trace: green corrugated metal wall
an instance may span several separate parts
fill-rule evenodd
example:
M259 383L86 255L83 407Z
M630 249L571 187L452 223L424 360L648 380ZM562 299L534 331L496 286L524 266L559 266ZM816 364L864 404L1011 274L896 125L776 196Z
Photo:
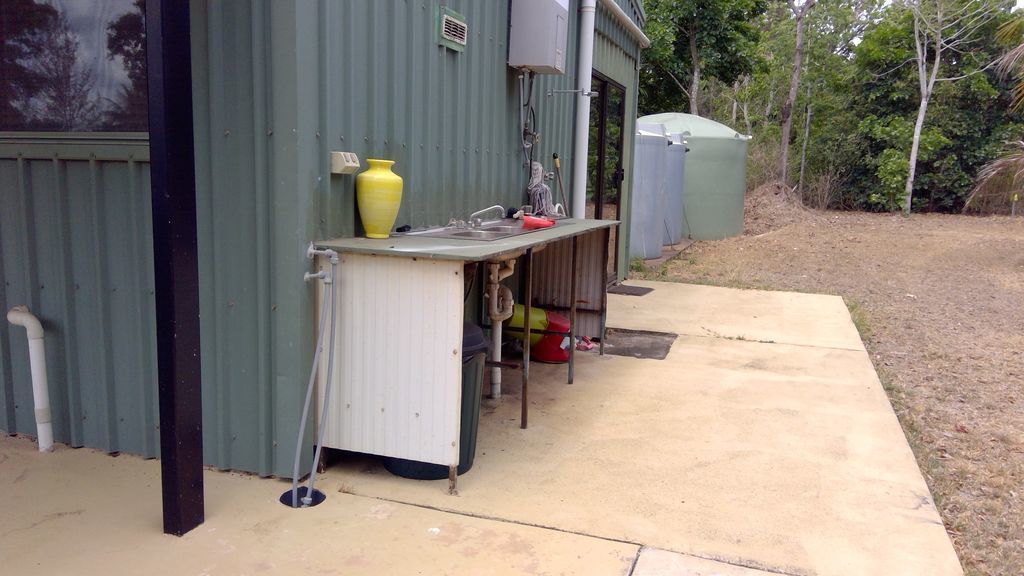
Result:
M395 170L407 181L398 223L440 224L492 203L521 204L525 179L518 139L518 87L516 75L506 65L507 3L458 1L446 5L466 16L471 36L464 54L439 48L434 35L434 4L426 2L395 3L366 0L341 6L333 2L194 2L195 65L204 368L204 393L206 460L221 467L254 470L264 474L290 474L294 435L313 342L312 288L302 284L301 275L309 266L302 256L310 239L357 233L353 177L329 174L329 151L395 159ZM544 96L549 88L568 89L575 83L571 75L538 78L535 99L542 140L538 157L549 158L552 151L571 157L572 96Z
M377 2L366 0L339 5L330 1L318 3L320 94L321 175L330 185L330 194L324 197L323 224L320 229L325 234L348 234L356 231L353 178L329 175L326 153L331 150L353 151L363 157L395 159L394 171L405 179L405 189L398 223L416 226L445 223L452 217L465 219L471 211L497 203L508 205L524 203L525 170L518 140L518 81L515 72L507 67L507 2L460 0L445 3L447 7L465 15L470 34L465 52L457 53L438 46L435 35L434 2ZM570 71L564 76L538 76L533 95L542 140L535 157L550 166L552 152L571 157L574 98L569 94L545 95L549 89L572 89L576 76ZM575 26L570 27L567 62L575 62Z
M0 231L0 310L25 303L41 319L46 335L46 352L55 438L74 446L90 446L105 450L155 455L158 448L151 224L149 196L148 146L145 140L118 135L99 137L48 137L44 135L21 135L17 138L0 137ZM36 434L25 329L8 325L5 319L0 326L0 430Z
M407 187L398 223L438 224L493 203L522 203L525 176L518 138L518 80L507 66L507 2L452 1L445 5L465 15L471 33L465 53L455 53L436 46L433 2L274 0L231 2L192 0L197 179L203 369L205 462L219 467L290 476L293 445L313 344L313 288L302 283L305 247L312 239L357 233L353 178L329 174L330 150L394 159ZM52 383L58 441L157 456L153 314L148 179L142 146L120 139L106 146L92 140L74 146L81 159L52 159L56 144L36 146L19 137L0 145L0 192L5 205L21 208L0 214L1 303L6 307L27 301L46 323ZM548 164L555 150L571 165L574 96L545 92L575 87L575 17L570 26L566 76L538 76L534 96L541 140L536 158ZM0 430L30 432L34 430L23 339L5 326L0 333ZM90 158L94 151L111 152L111 157ZM32 150L40 159L16 159Z

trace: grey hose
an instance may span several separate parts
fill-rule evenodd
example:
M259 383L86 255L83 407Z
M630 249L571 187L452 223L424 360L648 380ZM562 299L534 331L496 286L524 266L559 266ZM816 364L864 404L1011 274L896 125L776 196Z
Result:
M292 507L298 507L298 487L300 463L306 422L308 417L316 376L318 361L322 348L327 306L323 306L321 311L318 334L306 396L299 429L293 469L292 498ZM327 295L327 285L325 284L324 294Z
M330 332L328 356L328 363L323 402L320 418L316 447L310 475L308 488L304 500L304 504L309 505L313 494L316 472L323 445L322 440L325 433L333 373L336 329L336 291L334 284L338 259L333 255L331 259L330 306L331 310L330 319L331 328ZM327 290L327 284L325 284L325 293Z

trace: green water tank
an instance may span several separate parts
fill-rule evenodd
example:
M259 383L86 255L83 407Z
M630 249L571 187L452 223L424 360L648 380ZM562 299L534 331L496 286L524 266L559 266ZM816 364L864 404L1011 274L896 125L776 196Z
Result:
M686 155L684 179L681 183L666 182L667 186L683 186L683 237L698 240L714 240L738 235L743 232L743 216L746 179L747 145L750 137L741 134L723 124L699 116L682 113L662 113L640 117L638 123L664 125L666 134L679 135L686 141L689 150Z

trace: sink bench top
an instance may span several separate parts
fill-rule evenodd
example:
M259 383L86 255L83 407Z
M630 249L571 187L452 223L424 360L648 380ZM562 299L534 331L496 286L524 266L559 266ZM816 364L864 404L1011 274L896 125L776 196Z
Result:
M469 261L485 261L517 257L530 248L536 248L563 239L618 225L619 221L611 220L577 219L561 219L554 226L527 233L486 241L396 234L386 239L373 239L358 237L327 239L315 242L317 248L334 250L340 253L354 253L401 257Z

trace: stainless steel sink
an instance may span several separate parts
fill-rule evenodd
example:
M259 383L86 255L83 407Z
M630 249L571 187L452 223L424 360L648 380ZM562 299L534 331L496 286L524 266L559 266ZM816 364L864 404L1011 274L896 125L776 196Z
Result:
M479 229L473 229L469 230L465 230L452 232L447 236L454 238L461 238L479 240L492 240L513 235L512 233L507 232Z
M484 222L477 228L454 227L452 226L424 231L412 232L408 234L436 238L447 238L465 240L489 241L527 233L534 232L536 229L525 229L521 221L513 219L502 219Z

